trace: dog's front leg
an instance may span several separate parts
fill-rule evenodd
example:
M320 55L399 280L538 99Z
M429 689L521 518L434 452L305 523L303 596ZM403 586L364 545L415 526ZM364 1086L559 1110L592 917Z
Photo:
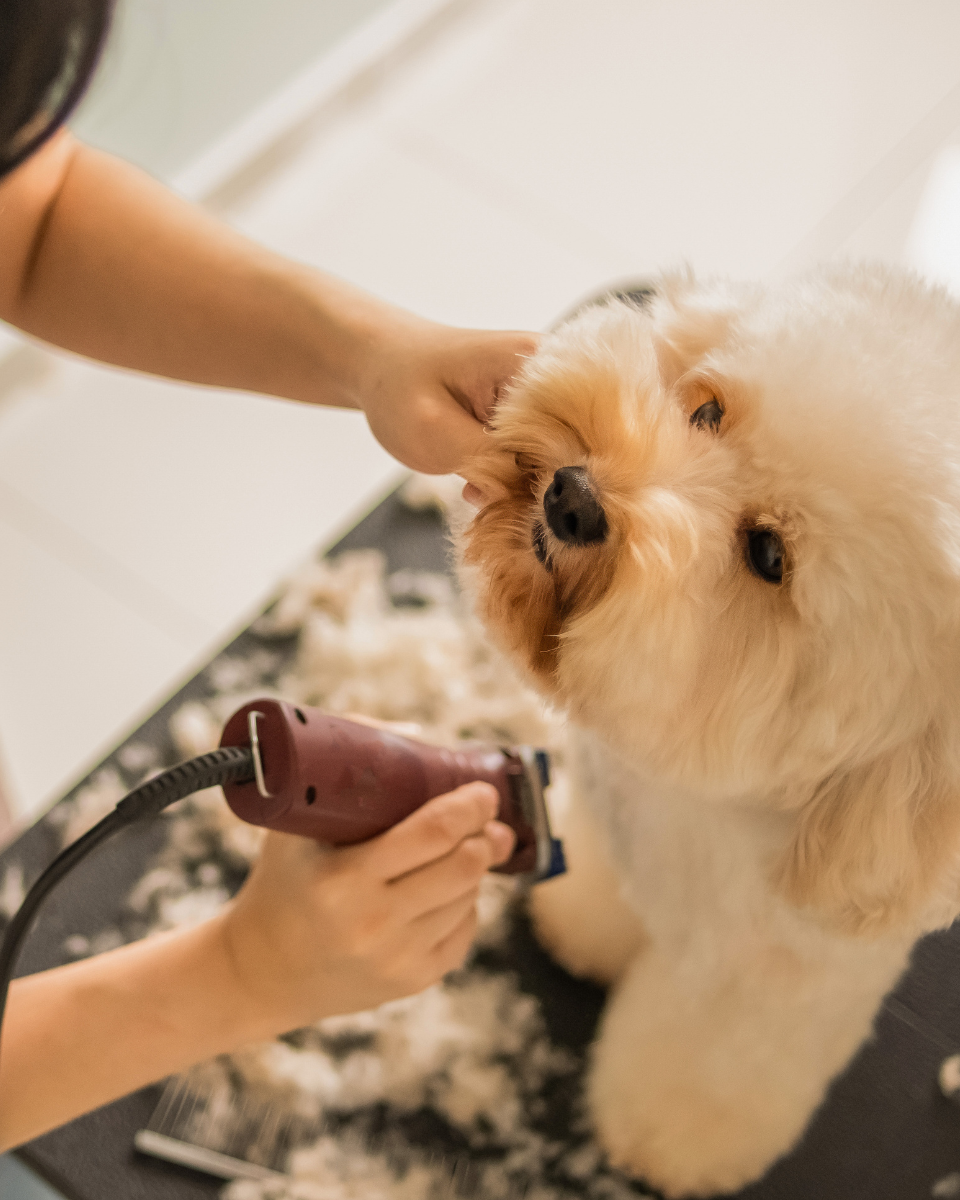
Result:
M644 930L638 917L622 898L616 874L602 845L593 820L583 804L574 795L557 826L563 839L568 868L566 874L536 886L531 893L530 910L538 939L557 961L573 974L604 984L617 980L645 941Z
M869 1032L877 1006L905 965L909 947L836 941L826 955L801 954L780 944L747 944L746 938L723 945L704 943L676 955L654 943L633 962L608 1003L597 1040L588 1087L591 1112L601 1141L614 1163L671 1197L707 1196L734 1191L758 1177L798 1140L831 1080L842 1069Z

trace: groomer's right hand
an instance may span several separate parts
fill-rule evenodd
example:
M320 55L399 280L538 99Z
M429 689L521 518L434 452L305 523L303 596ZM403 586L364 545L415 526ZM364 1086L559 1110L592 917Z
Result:
M370 841L355 846L334 848L288 834L270 833L245 887L222 915L222 933L236 973L239 999L262 1010L265 1024L281 1032L336 1014L360 1011L424 989L463 963L476 930L476 902L480 882L487 869L508 860L514 845L514 831L494 819L498 806L498 792L488 783L470 783L428 802L400 823Z

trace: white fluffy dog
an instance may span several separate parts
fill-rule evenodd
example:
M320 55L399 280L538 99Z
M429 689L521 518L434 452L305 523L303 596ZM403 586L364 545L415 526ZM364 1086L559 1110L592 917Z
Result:
M839 267L775 289L666 278L643 309L618 300L588 309L549 336L498 409L488 451L467 471L486 499L464 537L463 555L481 614L493 635L569 715L576 797L565 830L570 874L534 889L533 914L544 944L573 972L613 984L594 1049L588 1096L596 1128L613 1161L672 1196L714 1194L752 1181L796 1142L829 1084L868 1034L880 1000L901 974L919 934L951 923L960 906L960 309L944 293L882 268Z

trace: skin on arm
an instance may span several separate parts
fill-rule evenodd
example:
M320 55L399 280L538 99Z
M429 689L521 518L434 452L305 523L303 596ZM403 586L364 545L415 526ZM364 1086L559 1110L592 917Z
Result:
M181 199L132 166L79 143L62 131L0 184L0 317L39 338L94 359L186 381L252 391L304 402L362 409L385 449L416 470L450 472L482 445L483 427L502 389L537 343L533 335L457 329L427 321L377 299L336 278L283 258L252 242Z
M358 846L335 849L289 835L269 833L260 857L240 895L215 917L191 929L163 934L87 960L16 980L11 988L0 1050L0 1151L13 1147L104 1103L205 1059L339 1013L358 1011L422 990L462 963L476 930L475 904L480 881L487 868L509 858L515 838L510 828L492 819L499 803L495 789L478 782L434 800L379 837Z

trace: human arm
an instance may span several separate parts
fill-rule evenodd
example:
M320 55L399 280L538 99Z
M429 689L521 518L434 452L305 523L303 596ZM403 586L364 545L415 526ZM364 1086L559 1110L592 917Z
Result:
M493 819L498 795L488 784L469 784L424 806L370 843L335 850L291 835L270 834L243 890L219 915L191 929L164 934L82 961L13 982L0 1044L0 1151L19 1144L82 1113L194 1063L338 1013L362 1010L425 988L462 962L475 932L475 899L483 873L512 852L513 831Z
M483 425L502 388L536 344L532 334L455 329L418 318L332 277L267 251L181 199L132 166L79 143L62 131L0 184L0 317L37 337L94 359L191 382L247 390L305 402L363 409L380 443L408 466L424 471L451 471L481 446Z

